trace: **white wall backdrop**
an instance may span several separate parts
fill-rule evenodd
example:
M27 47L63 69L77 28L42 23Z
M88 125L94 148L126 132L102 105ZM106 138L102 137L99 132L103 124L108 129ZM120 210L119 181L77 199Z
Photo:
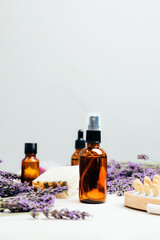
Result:
M83 0L79 1L71 0L0 0L0 158L4 160L1 168L12 171L17 171L24 155L24 142L38 142L38 156L41 161L55 161L61 164L70 164L70 157L74 150L74 142L77 136L77 130L81 128L86 130L88 113L94 111L99 112L101 116L102 134L102 146L107 152L109 157L120 161L135 160L138 154L145 153L156 160L160 160L160 33L159 29L160 17L159 11L160 7L160 2L156 0Z

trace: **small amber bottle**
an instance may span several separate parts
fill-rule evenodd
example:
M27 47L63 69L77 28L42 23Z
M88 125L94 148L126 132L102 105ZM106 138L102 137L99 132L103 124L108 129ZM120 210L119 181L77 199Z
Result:
M71 160L71 165L78 165L79 163L79 156L80 152L85 146L85 142L83 138L83 132L84 131L80 130L78 132L78 138L75 142L75 148L76 150L73 154Z
M22 161L21 170L21 181L24 182L29 182L31 186L33 180L37 178L39 175L39 161L36 156L37 152L37 144L35 143L25 143L25 157Z
M80 174L79 189L79 197L81 202L86 203L103 203L106 201L107 185L107 156L105 152L105 151L100 148L101 136L101 132L99 129L99 120L98 116L91 116L90 119L90 123L88 129L86 133L86 137L87 147L82 150L80 154L79 170Z

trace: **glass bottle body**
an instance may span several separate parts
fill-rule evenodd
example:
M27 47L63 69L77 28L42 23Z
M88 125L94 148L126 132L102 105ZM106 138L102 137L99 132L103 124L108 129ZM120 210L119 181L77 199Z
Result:
M26 182L30 183L31 186L33 180L37 178L39 175L39 161L36 157L36 154L32 153L28 153L22 161L21 170L21 180L22 182L26 181Z
M80 154L79 161L80 180L79 183L79 198L81 202L86 203L102 203L106 201L107 185L107 156L104 150L103 150L99 147L100 145L96 143L88 143L87 147L82 150Z
M79 155L82 149L78 148L77 148L75 152L73 154L71 158L71 164L72 166L77 165L79 165Z

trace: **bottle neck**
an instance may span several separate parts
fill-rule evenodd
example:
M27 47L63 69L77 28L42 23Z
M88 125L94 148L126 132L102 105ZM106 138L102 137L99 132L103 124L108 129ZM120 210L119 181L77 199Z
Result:
M83 148L76 148L76 152L80 152L82 149Z
M100 143L87 143L87 147L90 148L99 148L100 147Z
M36 154L34 153L26 153L25 156L28 157L36 157Z

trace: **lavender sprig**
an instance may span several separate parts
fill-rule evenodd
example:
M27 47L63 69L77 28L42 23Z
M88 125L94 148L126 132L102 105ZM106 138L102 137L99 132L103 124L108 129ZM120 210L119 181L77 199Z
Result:
M66 186L57 186L56 188L52 188L52 192L55 194L62 193L63 192L67 192L68 190L68 186L64 185Z
M51 216L57 219L64 219L68 220L66 219L76 220L85 219L86 217L90 217L91 215L89 213L85 212L81 212L77 210L76 211L74 210L75 211L70 211L67 209L63 209L59 211L57 210L55 210L51 211Z
M45 189L45 191L39 192L34 192L31 194L22 194L17 196L13 198L3 199L3 201L1 201L0 207L4 209L8 209L12 212L27 212L32 210L35 209L43 210L46 206L49 207L53 207L54 205L55 199L55 195L54 195L48 191L48 193Z
M13 179L11 180L16 179L20 179L21 178L20 175L17 174L4 171L0 171L0 177L2 177L8 179ZM0 161L1 161L1 160L0 159Z
M149 158L146 154L139 154L137 157L137 159L146 160L150 159Z
M48 208L46 208L43 212L43 213L47 218L51 218L65 220L78 220L83 219L83 220L87 218L85 217L91 217L91 215L89 213L85 212L77 211L79 210L70 211L67 209L62 209L58 211L59 210L51 210ZM32 212L30 213L33 218L38 218L40 212L35 210L32 210L34 211L30 211Z
M33 188L34 187L29 186L29 184L25 182L25 183L18 182L13 180L9 178L8 179L0 176L0 197L2 197L2 198L15 196L21 193L32 193L34 191Z
M38 209L38 211L43 211L47 206L47 208L52 207L54 206L55 196L56 193L58 193L69 190L68 189L67 185L62 187L58 187L54 189L50 188L43 190L44 191L39 190L36 192L35 192L32 187L32 190L27 192L22 192L17 195L18 196L7 198L1 198L0 201L0 208L3 208L0 210L8 209L12 212L26 212L30 211L34 209Z
M140 179L143 182L145 176L149 176L152 179L155 174L160 174L160 170L159 166L155 165L150 165L135 163L131 162L121 163L111 160L113 161L109 162L107 170L107 191L111 194L115 193L119 196L125 195L124 194L124 192L133 190L132 181L136 178Z

